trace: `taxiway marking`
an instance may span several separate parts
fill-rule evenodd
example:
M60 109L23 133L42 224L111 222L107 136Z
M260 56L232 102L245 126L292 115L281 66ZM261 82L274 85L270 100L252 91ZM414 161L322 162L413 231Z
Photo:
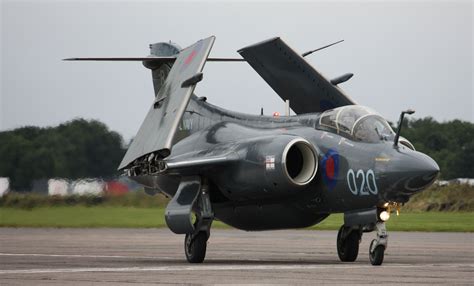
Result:
M132 256L110 255L93 255L71 254L51 254L29 253L0 253L0 256L22 256L43 257L61 257L82 258L119 258L121 259L126 258L135 259L139 258L148 259L176 259L171 257L151 256Z
M328 265L295 265L228 265L210 265L188 266L172 266L150 267L129 267L111 268L107 267L85 268L58 268L34 269L0 270L0 274L34 274L57 273L70 273L93 272L148 272L152 271L157 272L195 271L225 271L258 270L301 270L324 269L332 269L336 268L353 269L374 268L370 265L356 265L350 264ZM474 269L474 264L392 264L379 267L382 268L429 268L433 267L445 269L446 267L452 268L465 267Z

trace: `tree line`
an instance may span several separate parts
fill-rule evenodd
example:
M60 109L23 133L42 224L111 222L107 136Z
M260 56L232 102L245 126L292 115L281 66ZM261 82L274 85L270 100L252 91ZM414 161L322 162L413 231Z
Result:
M44 128L36 127L24 127L9 131L0 132L0 177L9 177L11 188L15 190L29 190L33 181L37 179L52 178L65 178L69 179L88 178L108 178L118 175L117 168L126 151L121 135L116 132L109 130L105 124L95 120L77 119L57 126ZM440 167L442 180L463 177L474 177L474 123L457 120L439 123L432 118L426 118L405 120L402 135L412 142L417 150L427 154L436 160Z
M469 122L458 120L454 120L440 123L429 117L421 119L406 120L402 129L402 135L412 142L417 151L425 153L434 159L438 164L440 168L440 178L447 180L455 178L474 178L474 124Z
M106 125L95 120L76 119L58 126L45 128L35 127L24 127L9 131L0 132L0 177L10 177L10 188L19 191L29 190L33 181L37 179L52 178L66 178L70 179L87 178L105 178L118 175L117 168L125 152L121 135L114 131L110 131Z

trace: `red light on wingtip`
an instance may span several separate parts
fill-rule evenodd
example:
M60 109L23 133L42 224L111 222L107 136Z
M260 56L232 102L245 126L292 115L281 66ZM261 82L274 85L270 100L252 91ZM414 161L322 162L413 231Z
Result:
M280 117L280 113L278 112L274 112L273 115L273 117Z

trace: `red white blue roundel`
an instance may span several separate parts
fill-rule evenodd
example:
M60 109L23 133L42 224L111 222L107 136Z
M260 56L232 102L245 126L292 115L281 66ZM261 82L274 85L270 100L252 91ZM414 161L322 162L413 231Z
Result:
M329 149L324 156L321 162L322 168L322 175L324 183L327 185L330 190L334 188L337 182L337 178L339 169L339 156L336 150L330 149Z

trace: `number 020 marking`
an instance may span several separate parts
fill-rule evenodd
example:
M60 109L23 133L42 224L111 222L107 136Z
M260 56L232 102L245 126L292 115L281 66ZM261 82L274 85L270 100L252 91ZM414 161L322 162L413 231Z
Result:
M355 173L353 169L349 169L346 176L347 181L350 192L355 195L359 195L363 196L372 194L375 195L379 192L378 191L374 172L371 168L365 172L359 168Z

